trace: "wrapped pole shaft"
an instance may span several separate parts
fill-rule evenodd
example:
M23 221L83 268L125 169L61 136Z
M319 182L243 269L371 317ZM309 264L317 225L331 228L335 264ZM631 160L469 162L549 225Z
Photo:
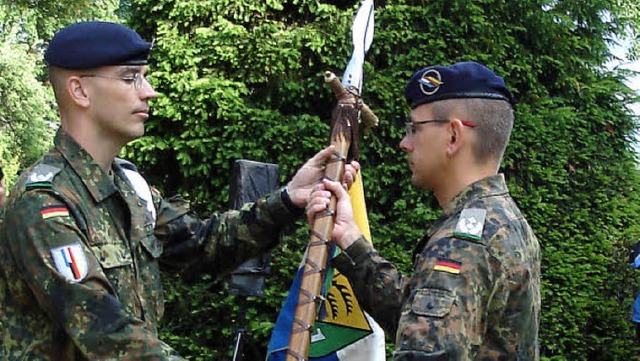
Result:
M329 255L329 241L334 227L335 209L337 201L336 197L332 195L329 207L325 212L318 214L313 227L304 262L302 279L287 352L287 361L307 361L313 325L317 314L318 304L323 299L321 293L325 270ZM357 148L356 144L358 131L358 97L346 91L333 73L327 73L324 78L339 99L332 115L332 129L329 143L335 146L334 154L326 164L324 177L331 180L343 182L345 162L355 156L354 152Z

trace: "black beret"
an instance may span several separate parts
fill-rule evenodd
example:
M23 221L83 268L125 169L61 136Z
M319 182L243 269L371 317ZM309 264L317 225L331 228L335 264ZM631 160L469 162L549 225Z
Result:
M417 71L410 79L405 89L404 94L407 102L412 109L420 105L441 100L457 98L480 98L504 100L513 105L513 98L511 92L507 89L503 78L496 75L487 67L476 62L460 62L449 66L430 66Z
M44 55L45 60L48 65L68 69L87 69L111 65L142 65L146 64L152 44L143 40L136 32L129 28L119 24L107 22L91 21L73 24L61 29L52 39Z

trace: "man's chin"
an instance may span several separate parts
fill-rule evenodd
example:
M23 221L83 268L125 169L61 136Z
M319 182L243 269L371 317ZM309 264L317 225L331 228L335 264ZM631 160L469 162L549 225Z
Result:
M134 139L140 138L140 137L144 136L145 132L145 126L143 122L142 124L140 124L139 128L137 128L133 135L134 137Z
M140 138L143 137L145 132L144 127L142 129L129 133L126 138L126 143L128 143L135 140Z
M411 179L412 183L413 186L418 189L423 190L429 190L430 188L427 184L423 183L425 182L419 178L416 177L415 174L413 174Z
M412 175L412 185L417 188L420 189L424 188L423 187L422 183L420 182L418 178L415 177L415 175Z

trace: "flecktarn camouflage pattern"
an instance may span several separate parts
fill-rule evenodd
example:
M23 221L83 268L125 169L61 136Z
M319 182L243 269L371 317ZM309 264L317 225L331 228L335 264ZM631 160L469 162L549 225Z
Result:
M378 255L367 240L360 239L334 260L334 265L350 279L360 302L388 333L396 335L395 361L423 360L454 361L467 360L497 361L504 360L539 361L538 333L540 309L540 247L536 237L509 194L502 175L495 175L474 183L465 189L445 207L443 214L434 224L417 246L414 255L414 269L411 277L403 278L390 263Z
M206 220L199 219L191 211L188 203L179 197L164 200L156 190L152 195L156 216L152 215L146 201L138 195L119 164L115 163L110 172L104 172L81 147L62 131L58 131L52 151L22 175L10 197L0 239L0 320L3 326L4 358L12 360L131 360L135 359L182 360L168 345L158 339L156 327L163 314L163 298L159 269L162 265L183 272L207 272L218 277L224 276L247 258L254 257L278 244L280 228L293 223L293 217L276 192L238 210L214 215Z

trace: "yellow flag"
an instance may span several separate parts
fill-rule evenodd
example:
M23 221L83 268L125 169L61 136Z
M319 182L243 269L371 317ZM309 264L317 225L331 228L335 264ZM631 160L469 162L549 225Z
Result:
M350 196L351 196L354 218L358 226L366 239L371 242L370 226L369 225L366 208L362 178L362 177L359 171L356 178L349 191Z
M315 323L315 331L313 335L309 353L310 360L320 359L330 354L335 354L338 360L361 361L385 361L385 349L384 332L376 322L362 310L347 278L336 270L329 267L332 275L331 282L320 312ZM355 221L366 239L371 243L371 237L365 202L362 178L359 171L357 176L349 191Z

